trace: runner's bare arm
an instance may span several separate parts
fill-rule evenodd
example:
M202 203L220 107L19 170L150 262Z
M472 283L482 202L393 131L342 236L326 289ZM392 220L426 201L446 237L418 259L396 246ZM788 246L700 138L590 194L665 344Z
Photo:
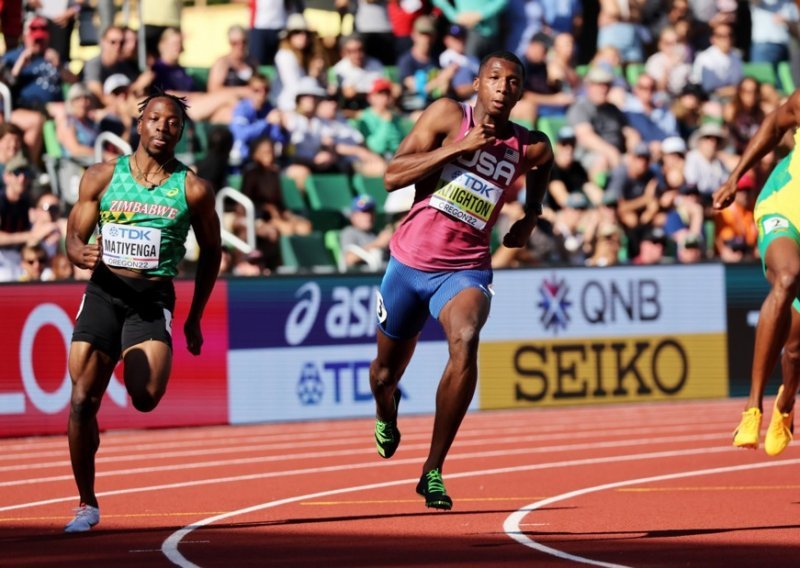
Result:
M737 189L737 184L743 175L759 162L759 160L778 145L786 132L793 127L800 126L800 91L796 90L783 104L767 115L755 134L746 147L739 161L727 180L713 195L713 208L722 210L733 202Z
M66 249L69 260L81 269L94 269L101 256L100 244L99 240L93 244L88 244L99 219L100 198L112 179L116 161L96 164L88 168L81 179L79 189L79 196L69 215L66 236Z
M543 201L549 184L553 160L553 152L548 137L539 131L533 131L531 143L527 146L526 159L531 168L526 176L526 201L524 217L513 224L503 239L504 246L514 248L524 246L535 227L541 211Z
M459 104L449 99L440 99L430 105L420 117L412 130L403 141L388 166L384 179L387 190L392 191L412 184L428 176L459 155L471 152L487 144L493 143L495 139L494 126L486 124L476 125L464 139L454 143L447 143L456 136L464 113Z
M220 223L215 208L214 193L210 183L189 172L186 179L186 197L191 213L191 221L200 251L196 275L194 292L190 309L184 328L189 351L197 356L200 352L203 341L200 324L203 313L216 281L221 259L221 240Z

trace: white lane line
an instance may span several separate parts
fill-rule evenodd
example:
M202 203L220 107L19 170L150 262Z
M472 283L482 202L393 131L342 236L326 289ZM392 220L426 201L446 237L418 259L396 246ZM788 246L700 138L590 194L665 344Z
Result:
M470 428L481 431L481 423L490 421L492 425L502 424L508 419L508 428L517 427L520 416L532 421L530 426L538 429L549 426L559 428L586 423L606 422L618 420L621 413L638 423L655 424L653 413L658 410L659 422L673 418L702 420L706 418L709 410L727 413L734 404L737 409L742 405L739 400L683 401L677 406L674 400L648 403L623 403L581 408L548 408L497 410L468 413L459 435L466 435ZM205 442L223 440L227 442L256 435L287 437L330 433L332 424L339 428L357 429L361 419L304 423L304 422L289 423L204 426L189 428L159 429L156 435L160 439L190 442L195 441ZM46 448L64 448L64 436L37 437L0 439L0 459L10 451L42 450ZM104 447L127 448L136 443L146 443L153 439L153 430L113 430L104 433ZM409 415L410 419L424 420L425 415Z
M681 436L669 436L635 440L628 439L602 442L589 442L577 444L561 444L550 446L529 447L468 453L459 451L449 456L449 460L469 459L527 454L578 451L649 445L729 439L730 435L717 433L700 435L696 434ZM101 478L117 476L137 475L168 471L187 470L250 464L365 455L374 455L374 448L358 448L358 449L323 452L316 452L220 460L180 464L173 464L116 470L97 473L96 477ZM500 439L477 443L459 442L458 450L465 446L490 444L494 446L509 444L518 445L525 442L542 442L543 436L524 436L522 437ZM73 480L73 475L64 475L0 482L0 487L8 487ZM404 444L404 451L427 450L430 444ZM636 435L642 435L649 432L641 428ZM387 467L398 462L381 462ZM566 438L577 438L577 436L565 435ZM652 429L656 432L661 432L665 429ZM293 470L292 475L296 475L297 470Z
M305 445L318 445L322 436L317 433L274 436L268 435L238 437L227 440L203 441L204 451L234 451L238 447L249 447L258 442L264 443L258 449L283 449ZM126 444L108 445L105 438L101 450L105 456L100 460L137 459L149 459L182 454L159 453L135 454L138 450L148 451L181 448L197 448L199 440L181 441L170 441L158 443ZM721 426L730 424L730 420L709 422L706 414L700 422L687 421L684 415L682 420L675 421L662 419L645 421L640 419L604 421L604 432L627 431L632 428L650 427L677 428L689 428L708 427L713 424ZM17 463L22 460L64 456L67 449L66 441L62 439L59 450L14 453L0 452L0 462L8 461ZM492 422L492 428L465 428L459 431L459 439L496 436L506 433L520 431L519 424L504 426ZM561 432L568 426L571 432L589 432L595 435L597 431L595 423L577 424L573 419L563 424L548 423L540 426L529 424L527 429L532 429L540 433ZM328 430L325 434L335 433L334 440L363 440L365 432L370 433L372 425L365 424L364 428L348 430ZM416 430L403 427L404 439L430 439L430 425ZM16 465L14 466L0 466L0 472L31 467L27 465ZM36 467L56 466L66 462L51 462L47 464L30 464ZM124 453L124 456L108 456L115 453ZM311 440L299 444L299 440ZM214 447L216 443L221 444L220 448ZM404 422L414 422L417 420L408 420ZM289 443L280 443L284 439Z
M342 494L416 483L419 478L411 478L357 486L346 487L271 501L203 519L176 531L166 539L162 545L162 552L174 564L187 568L200 568L182 555L178 550L178 546L184 537L197 529L225 519L304 500L310 500ZM514 473L518 472L623 462L717 453L730 452L737 448L713 446L688 450L677 450L607 457L581 459L489 469L448 474L447 479Z
M519 543L549 555L568 561L610 568L629 568L624 565L604 562L568 553L542 544L534 540L521 531L522 521L529 513L555 503L591 493L633 485L651 483L689 477L711 475L771 467L780 467L800 464L800 459L787 460L766 462L714 468L660 475L604 484L573 491L541 500L528 505L511 514L504 522L503 529L510 537Z
M325 441L317 440L313 442L291 444L239 446L231 445L225 448L205 448L188 451L98 457L95 464L103 464L145 460L168 459L216 454L263 452L274 450L297 449L322 445L345 445L356 444L361 447L350 450L341 450L341 456L364 451L362 443L369 438L363 435L353 438ZM495 445L501 443L514 443L528 441L541 442L568 439L597 438L597 430L593 428L585 431L577 431L561 432L554 434L540 434L516 437L497 437L500 432L520 432L520 428L506 429L494 431L482 431L485 437L477 439L460 438L457 446ZM722 423L707 423L700 425L658 426L653 428L635 427L636 435L689 431L698 431L704 429L716 431ZM60 461L0 466L0 473L69 467L69 460ZM603 433L609 437L628 435L633 428L606 428ZM23 479L0 483L0 486L24 483ZM233 460L224 463L250 463L247 458L239 458L243 461ZM165 465L162 469L182 469L181 465ZM313 454L297 454L298 459L318 456ZM416 436L425 440L427 446L430 436L429 432L422 436ZM280 459L294 459L292 454L281 454ZM406 443L403 448L418 448L423 446L413 446ZM403 435L407 442L416 437ZM324 453L319 456L324 457L335 454ZM141 471L159 471L157 469Z

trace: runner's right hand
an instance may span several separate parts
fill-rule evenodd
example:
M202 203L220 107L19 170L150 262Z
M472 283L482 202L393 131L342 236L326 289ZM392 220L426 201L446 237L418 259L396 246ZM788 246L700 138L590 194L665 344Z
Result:
M475 125L460 142L465 152L472 152L486 146L494 143L496 139L496 130L494 125L484 123Z

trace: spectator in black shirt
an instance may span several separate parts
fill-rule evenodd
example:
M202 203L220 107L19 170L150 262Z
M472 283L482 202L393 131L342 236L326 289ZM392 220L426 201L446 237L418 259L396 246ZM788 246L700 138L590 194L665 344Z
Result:
M570 195L580 193L593 205L599 205L602 200L603 190L596 184L591 182L586 171L581 164L574 159L576 140L573 128L566 126L560 129L557 136L554 163L552 170L548 192L548 204L555 212L566 206Z

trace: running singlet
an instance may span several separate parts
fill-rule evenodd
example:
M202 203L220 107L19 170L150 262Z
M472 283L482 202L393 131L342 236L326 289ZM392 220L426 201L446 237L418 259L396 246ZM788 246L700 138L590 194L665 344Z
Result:
M777 214L786 218L793 224L795 228L800 228L800 155L797 151L797 146L800 142L800 128L794 132L794 140L795 146L789 154L776 165L760 193L754 211L754 216L761 232L761 224L757 222L766 215ZM773 221L766 230L778 230L783 228L780 221Z
M161 185L151 190L137 183L130 170L130 155L118 158L111 181L100 201L100 232L102 236L103 261L106 265L140 271L150 276L175 277L179 263L185 254L185 243L190 226L190 215L185 193L186 166L179 162L176 171Z
M513 136L503 140L497 139L493 146L480 149L470 155L462 155L430 176L416 183L415 203L393 236L390 245L392 256L405 265L423 271L486 269L491 267L490 242L491 231L505 202L513 198L511 185L523 172L529 131L513 123ZM462 103L463 116L456 142L464 138L473 126L473 107Z

